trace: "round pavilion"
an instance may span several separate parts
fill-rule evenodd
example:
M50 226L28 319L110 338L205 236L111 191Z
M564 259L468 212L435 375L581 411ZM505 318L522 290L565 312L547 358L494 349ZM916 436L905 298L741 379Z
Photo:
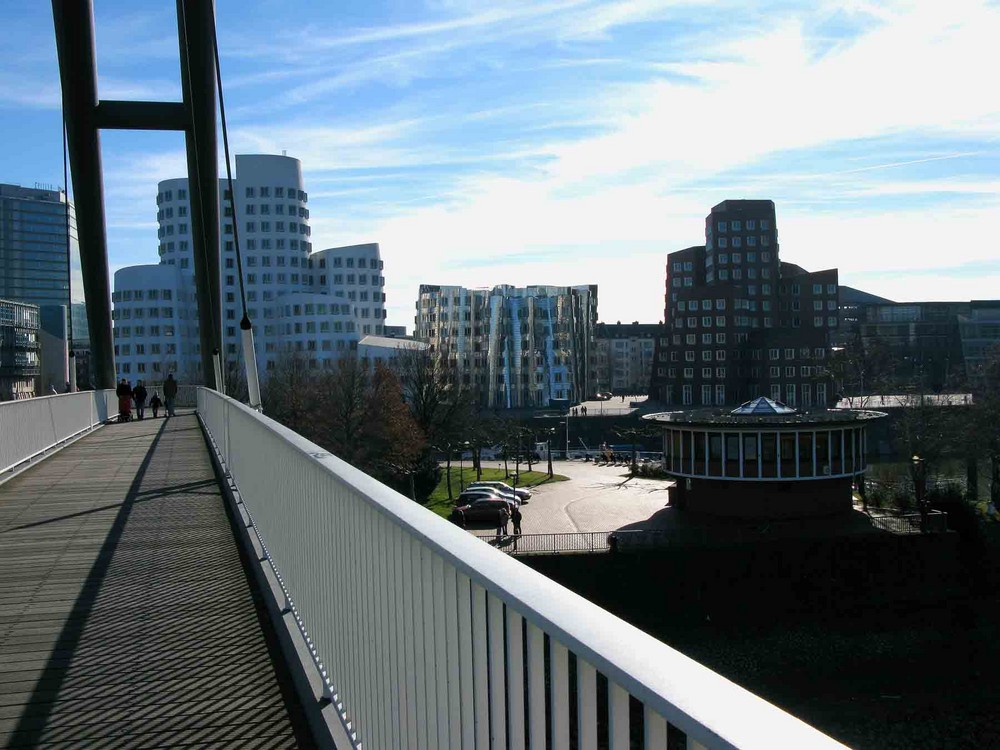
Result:
M820 409L799 410L761 396L730 411L708 408L652 414L644 418L663 424L664 469L678 480L670 500L680 508L720 516L764 518L794 518L824 516L852 510L852 485L866 470L866 426L869 421L886 416L881 412L853 409Z

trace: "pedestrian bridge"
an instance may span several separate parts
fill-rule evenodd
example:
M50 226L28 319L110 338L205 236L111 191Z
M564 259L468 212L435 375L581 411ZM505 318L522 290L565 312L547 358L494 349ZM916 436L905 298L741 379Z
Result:
M116 401L111 391L86 392L0 404L0 739L8 747L174 747L555 748L831 748L843 746L577 595L467 534L268 418L214 391L199 389L196 411L168 419L105 425Z

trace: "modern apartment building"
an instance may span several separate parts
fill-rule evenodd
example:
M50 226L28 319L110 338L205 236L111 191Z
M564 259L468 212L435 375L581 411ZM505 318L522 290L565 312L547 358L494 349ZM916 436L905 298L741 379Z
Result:
M595 368L596 374L595 391L600 392L612 392L618 394L645 394L649 386L655 350L656 339L663 333L664 326L660 324L643 324L636 322L625 324L619 323L612 324L597 323L595 337Z
M37 385L40 372L39 329L39 309L38 305L10 300L0 299L0 401L31 398L37 395Z
M767 200L727 200L714 207L705 222L705 244L670 253L667 260L664 321L666 326L656 345L656 359L651 380L651 395L668 404L718 406L738 404L763 395L792 406L824 406L834 397L826 364L832 334L838 327L838 270L811 272L780 260L774 202Z
M435 353L455 371L457 382L476 393L480 403L490 408L528 408L570 404L592 395L596 384L594 365L597 316L597 285L519 287L504 285L483 289L423 284L416 304L415 337L426 342Z
M308 204L299 159L270 155L237 155L235 185L236 218L231 213L227 181L220 181L220 222L223 343L222 355L230 369L243 359L239 327L242 316L233 224L238 221L248 313L254 325L258 367L264 378L281 357L293 354L307 358L311 367L327 367L346 352L354 349L362 335L381 335L385 316L383 263L377 243L312 251ZM157 198L160 264L125 268L115 274L114 302L116 368L119 377L159 380L171 371L188 380L200 378L200 347L190 225L189 194L186 178L159 182Z

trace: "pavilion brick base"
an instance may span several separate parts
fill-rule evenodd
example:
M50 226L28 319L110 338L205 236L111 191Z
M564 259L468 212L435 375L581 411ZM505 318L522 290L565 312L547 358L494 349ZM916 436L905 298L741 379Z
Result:
M805 481L738 481L690 479L678 478L676 487L670 490L671 503L686 511L722 517L784 519L824 517L847 513L852 510L852 484L850 478L840 478Z

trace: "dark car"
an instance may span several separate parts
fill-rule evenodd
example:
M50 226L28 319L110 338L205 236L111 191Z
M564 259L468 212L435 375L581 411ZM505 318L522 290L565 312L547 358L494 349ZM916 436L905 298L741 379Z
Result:
M461 505L471 500L485 497L506 500L511 507L511 511L516 506L520 505L519 499L513 495L494 488L486 487L475 487L473 488L467 488L461 493L456 501L456 506Z
M462 505L457 505L452 514L453 518L461 514L466 523L487 522L497 525L501 523L504 517L509 518L510 514L510 507L506 501L498 498L482 497Z

